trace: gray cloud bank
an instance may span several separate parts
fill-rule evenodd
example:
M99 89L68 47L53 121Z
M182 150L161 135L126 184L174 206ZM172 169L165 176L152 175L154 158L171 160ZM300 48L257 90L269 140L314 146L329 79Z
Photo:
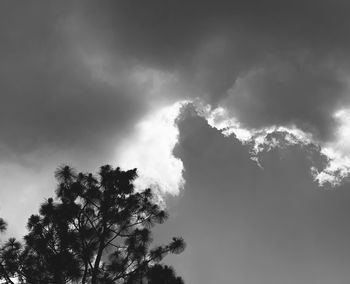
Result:
M104 145L112 135L111 131L118 128L118 133L132 125L158 100L171 101L185 97L199 97L214 106L223 105L245 126L256 128L274 125L294 125L313 134L318 140L327 141L333 138L336 122L333 115L337 109L348 105L347 84L349 56L349 4L345 1L223 1L208 2L198 1L131 1L80 2L73 3L48 1L35 3L19 3L3 2L1 12L1 76L0 81L2 103L0 107L1 145L8 152L23 152L48 144L58 147L91 147L95 144ZM158 93L151 95L155 83L153 78L139 78L144 69L160 73L160 81L175 79Z
M348 93L350 8L348 1L196 1L170 1L166 0L144 1L48 1L32 2L2 2L0 8L0 130L0 159L3 170L0 177L12 188L5 173L12 170L28 173L29 168L35 173L22 180L34 187L40 177L50 175L58 162L68 162L85 169L93 169L101 163L114 163L114 152L120 141L126 137L133 137L134 126L147 115L162 107L184 99L200 98L203 103L225 108L229 116L235 117L245 129L260 129L272 126L296 127L310 133L316 142L331 143L336 139L339 120L333 115L337 110L350 108ZM6 198L5 203L12 204L14 196ZM16 189L22 188L20 177Z
M350 277L349 260L350 249L348 242L350 235L348 217L350 213L348 203L350 196L348 185L339 187L338 190L320 190L310 174L309 167L314 164L322 167L323 159L315 160L313 155L318 156L318 148L296 145L286 148L275 148L261 153L264 170L259 169L249 158L247 147L234 137L224 137L215 129L208 127L205 120L186 114L180 124L180 143L176 149L176 155L181 158L186 168L185 176L187 188L170 209L170 216L175 216L158 229L156 237L169 238L174 230L183 236L188 246L182 255L167 260L182 274L187 283L212 283L309 284L345 284Z
M89 31L84 37L85 43L98 42L106 54L116 54L132 66L145 67L175 76L176 82L168 88L164 88L154 99L162 98L166 100L199 97L201 101L214 107L221 107L227 110L227 116L236 118L241 127L249 131L281 126L299 129L311 137L313 143L324 145L332 144L332 150L322 154L329 155L329 163L322 172L314 169L315 178L322 184L326 181L336 185L349 173L349 161L340 157L349 154L337 141L344 140L339 134L340 122L336 115L337 111L349 108L349 42L348 38L350 23L347 15L350 9L350 5L344 1L222 1L204 3L200 1L158 1L146 2L130 1L126 2L116 1L100 5L90 2L75 15L75 21L83 31ZM109 62L103 66L111 74L118 74L119 66Z
M322 141L332 139L336 122L332 115L338 108L348 104L349 44L348 36L350 27L349 13L350 5L345 1L219 1L212 2L194 1L153 1L149 2L129 1L112 1L96 5L93 1L80 15L90 32L112 53L118 53L138 64L176 73L194 96L200 96L213 105L225 105L245 126L257 128L273 125L295 125L305 131L313 133L316 138Z

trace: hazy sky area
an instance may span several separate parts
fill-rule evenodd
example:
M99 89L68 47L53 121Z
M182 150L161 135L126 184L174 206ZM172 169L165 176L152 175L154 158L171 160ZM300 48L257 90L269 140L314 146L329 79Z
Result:
M9 235L24 235L26 220L55 189L54 170L60 164L67 163L82 171L95 171L103 164L139 169L138 187L151 187L157 190L161 201L169 210L170 220L155 229L155 242L165 242L174 235L183 236L187 244L186 252L166 259L188 284L234 283L241 284L343 284L350 282L350 188L350 5L349 1L319 0L183 1L179 0L71 1L7 1L0 2L0 215L9 222Z

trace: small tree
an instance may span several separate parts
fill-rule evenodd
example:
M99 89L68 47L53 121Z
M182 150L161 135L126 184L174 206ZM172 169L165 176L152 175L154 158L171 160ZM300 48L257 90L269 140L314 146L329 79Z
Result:
M29 218L28 225L29 232L25 237L25 245L18 258L17 276L24 283L69 283L74 281L80 283L140 283L149 276L150 269L168 253L181 253L185 246L182 238L173 238L169 244L149 249L152 241L150 229L154 224L164 222L168 214L154 202L151 190L147 189L141 192L135 192L133 182L137 176L136 169L125 171L107 165L102 167L97 176L91 174L77 173L68 166L61 167L56 171L55 175L59 183L56 193L56 200L50 198L42 204L38 215L33 215ZM168 282L178 284L183 282Z

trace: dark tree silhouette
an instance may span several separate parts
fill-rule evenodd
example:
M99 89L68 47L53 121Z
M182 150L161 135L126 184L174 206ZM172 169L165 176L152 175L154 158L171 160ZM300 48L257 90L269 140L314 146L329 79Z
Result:
M2 233L6 231L7 225L7 224L3 218L0 218L0 233Z
M11 237L8 241L3 244L0 248L0 279L5 279L7 283L12 283L14 282L10 279L16 276L19 268L19 260L21 245L17 240ZM0 218L0 233L4 233L7 227L7 223L3 220L5 219Z
M181 277L176 277L175 274L174 270L170 267L166 265L164 265L156 264L148 270L146 275L147 281L148 284L184 284L184 282Z
M10 277L15 276L23 283L41 284L52 283L106 283L142 283L146 278L151 283L160 283L155 276L155 271L162 271L161 275L166 275L175 280L169 283L179 284L184 282L174 282L177 278L169 267L155 266L168 253L181 253L185 246L182 238L173 238L169 244L149 249L152 241L150 228L155 224L164 222L168 214L154 202L151 190L147 189L141 192L135 192L133 182L137 176L136 169L125 171L107 165L101 167L97 177L91 174L77 173L70 166L63 166L57 169L55 175L59 183L56 193L56 200L50 198L40 206L39 215L33 215L29 218L27 227L30 232L24 237L25 241L23 248L12 238L4 246L2 251L12 256L3 259L12 259L12 262L4 262L0 268L5 270L0 276L8 281Z

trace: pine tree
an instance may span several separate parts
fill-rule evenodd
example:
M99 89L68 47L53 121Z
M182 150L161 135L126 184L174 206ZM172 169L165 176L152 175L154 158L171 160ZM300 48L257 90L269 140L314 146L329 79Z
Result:
M164 222L168 214L154 200L151 189L146 189L140 193L135 191L133 182L137 176L136 169L125 171L107 165L100 168L98 175L77 173L70 166L63 166L57 169L55 175L58 182L55 199L50 198L40 206L39 214L31 216L28 221L28 234L24 237L25 243L22 249L14 240L16 255L15 261L16 265L9 270L11 276L16 275L22 283L42 284L53 283L57 284L66 283L140 283L149 276L149 272L152 267L163 259L167 253L181 253L185 246L183 238L173 238L169 244L150 248L152 240L150 228L155 224Z

